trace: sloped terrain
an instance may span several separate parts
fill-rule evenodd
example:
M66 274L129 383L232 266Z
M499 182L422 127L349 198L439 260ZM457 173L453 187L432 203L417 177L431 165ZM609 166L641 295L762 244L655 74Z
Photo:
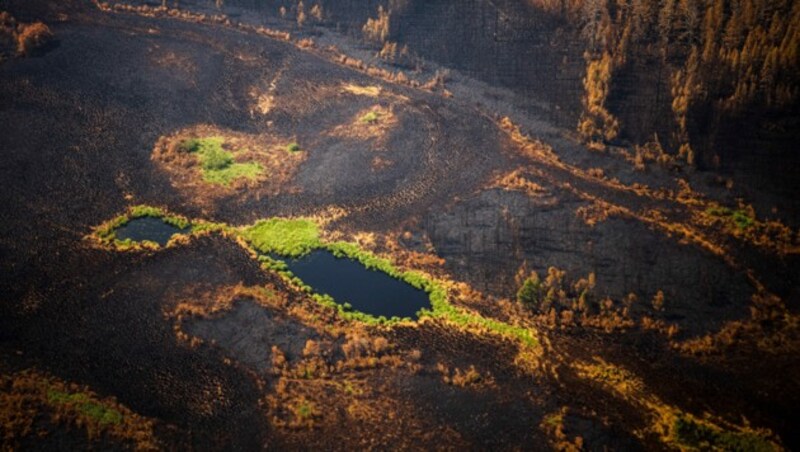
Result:
M748 211L701 174L678 172L649 160L645 171L635 171L623 152L596 153L582 147L568 132L540 118L494 110L488 99L510 95L460 74L444 87L398 80L363 64L352 66L331 50L302 41L310 31L286 38L283 29L259 29L246 9L221 17L208 4L189 3L180 10L137 4L8 2L17 19L46 21L59 42L42 55L0 63L0 206L0 406L4 447L215 449L495 448L500 449L658 449L703 447L797 448L798 440L793 412L798 402L798 232ZM348 241L404 270L418 271L447 288L447 315L430 315L417 322L373 323L351 320L260 263L234 228L272 217L302 217L316 220L326 240ZM154 249L97 246L97 227L136 205L147 205L220 226ZM217 137L234 159L256 159L264 173L254 180L215 185L203 180L203 163L180 141ZM517 290L536 271L544 290L534 304L517 303ZM36 381L28 406L16 402L22 380ZM147 425L147 442L134 434L118 434L127 425ZM37 437L11 419L36 419ZM96 418L95 404L122 417ZM75 395L91 390L90 403Z

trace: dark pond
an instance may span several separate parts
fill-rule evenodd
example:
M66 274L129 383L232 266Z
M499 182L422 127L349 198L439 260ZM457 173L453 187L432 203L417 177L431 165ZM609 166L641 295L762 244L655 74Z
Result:
M129 239L133 241L141 241L146 240L158 243L160 245L165 245L173 235L189 232L189 228L181 229L166 223L161 218L145 217L132 219L126 224L118 228L115 232L116 238L120 240L124 240Z
M335 257L331 252L324 250L316 250L299 259L283 259L291 272L318 293L330 295L338 304L350 303L355 310L375 316L417 318L416 314L421 308L431 308L429 297L427 293L382 272L368 269L359 262L351 259Z

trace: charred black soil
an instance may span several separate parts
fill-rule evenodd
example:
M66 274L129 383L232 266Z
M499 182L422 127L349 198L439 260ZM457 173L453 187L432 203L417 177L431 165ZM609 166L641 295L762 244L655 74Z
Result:
M504 102L508 80L482 76L490 85L458 72L445 87L386 76L382 61L351 63L346 53L367 52L326 22L301 29L275 12L230 5L224 17L206 2L181 2L181 10L131 3L4 1L0 5L19 20L47 22L57 42L39 54L0 61L0 415L3 448L108 448L232 450L275 449L499 449L570 450L704 448L685 432L700 432L712 446L778 450L800 446L793 412L799 402L798 232L761 216L771 194L754 188L751 210L705 173L654 164L635 172L624 147L593 153L578 142L557 115L547 119ZM324 244L338 244L402 283L412 281L432 305L412 321L353 316L322 299L277 268L261 261L245 227L269 218L298 218L312 222ZM99 232L135 206L154 206L191 226L166 230L158 215L132 220L158 226L158 246L139 246L153 231L98 240ZM218 169L247 160L259 163L264 176L215 185L202 177L203 164ZM183 139L219 138L220 162L203 163L176 147ZM311 37L340 44L336 50L303 41Z

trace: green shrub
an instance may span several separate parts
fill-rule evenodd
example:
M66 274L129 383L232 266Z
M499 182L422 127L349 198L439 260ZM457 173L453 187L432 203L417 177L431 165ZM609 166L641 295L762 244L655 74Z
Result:
M739 229L746 229L754 225L754 219L748 215L746 211L740 210L735 210L732 215L732 219L733 221Z
M292 142L287 145L285 149L288 153L293 153L300 152L301 148L298 143L294 142Z
M527 278L516 294L517 301L529 307L538 307L542 300L542 294L544 290L541 282L535 272L531 277Z
M212 147L205 150L205 151L201 156L202 166L204 170L221 170L226 168L233 163L233 158L232 154L220 148Z

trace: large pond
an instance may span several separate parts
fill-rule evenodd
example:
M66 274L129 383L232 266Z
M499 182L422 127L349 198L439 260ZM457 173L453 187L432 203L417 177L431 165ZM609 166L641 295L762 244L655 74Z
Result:
M128 223L116 229L115 234L116 238L123 241L127 239L137 242L145 240L155 242L162 246L166 244L175 234L180 234L188 232L190 228L181 229L166 223L161 218L147 217L131 219Z
M282 259L287 265L289 270L317 293L330 295L338 304L349 303L354 310L375 316L416 318L418 310L432 307L427 293L414 287L403 281L395 279L383 272L368 269L359 262L348 258L338 258L327 250L316 250L298 259Z

